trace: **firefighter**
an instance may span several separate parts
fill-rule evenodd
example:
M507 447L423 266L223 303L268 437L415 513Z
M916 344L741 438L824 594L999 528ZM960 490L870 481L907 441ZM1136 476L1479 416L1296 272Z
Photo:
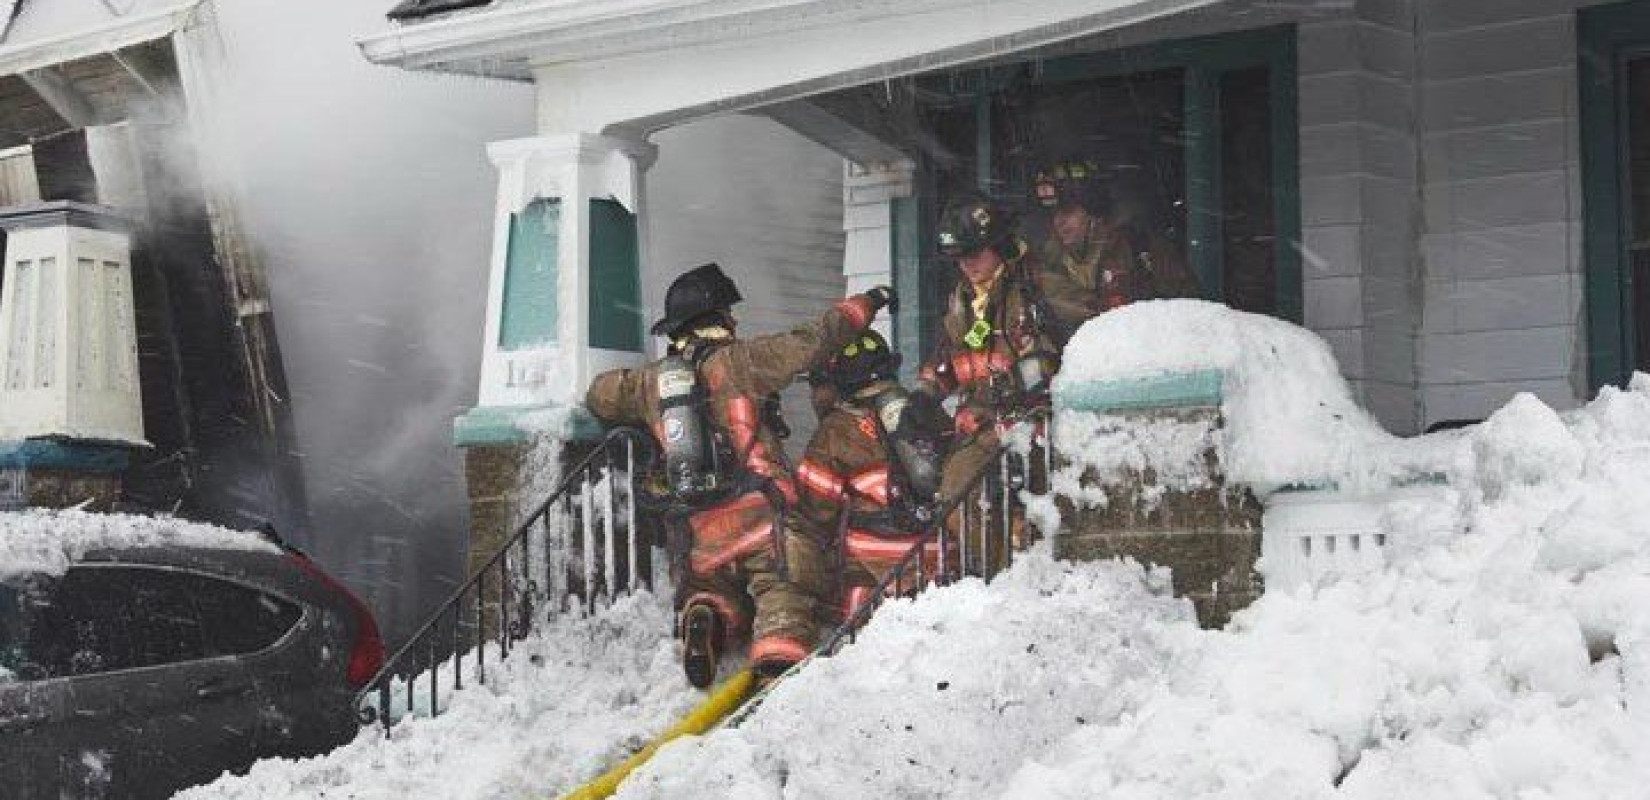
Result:
M1142 299L1200 296L1199 284L1176 248L1161 236L1150 234L1119 219L1110 190L1102 183L1096 166L1090 162L1066 160L1039 170L1033 182L1035 203L1050 214L1050 234L1038 253L1042 268L1036 277L1052 319L1049 332L1061 347L1084 321L1106 310Z
M951 205L942 216L937 233L938 252L955 260L960 277L948 303L936 348L920 372L919 389L937 398L957 397L955 424L958 439L946 461L937 500L942 507L958 503L971 484L1001 453L1003 437L1014 423L1047 406L1050 382L1058 366L1057 346L1048 332L1048 316L1031 276L1039 269L1026 243L1013 232L1012 222L1001 208L986 199L976 198ZM990 569L1000 566L1007 556L999 551L992 559L980 561L985 540L984 526L957 515L948 524L968 528L969 535L961 537L967 560Z
M933 503L952 426L942 407L928 395L908 392L896 381L900 360L880 334L869 330L850 343L815 374L819 382L832 387L834 399L821 416L819 425L796 471L803 517L835 545L837 570L835 620L845 620L870 597L870 593L909 552L932 522ZM940 565L938 540L927 547L928 575Z
M776 434L758 404L856 337L895 295L885 286L841 301L818 322L784 333L741 340L731 308L743 299L734 283L712 262L680 275L667 290L664 317L652 331L669 339L666 357L642 368L607 371L594 379L585 400L593 415L610 424L646 426L661 447L667 496L667 530L670 536L684 671L691 685L702 688L713 683L721 652L736 641L749 638L749 660L760 677L771 678L804 658L814 645L825 564L820 544L787 524L787 510L798 501L793 478Z

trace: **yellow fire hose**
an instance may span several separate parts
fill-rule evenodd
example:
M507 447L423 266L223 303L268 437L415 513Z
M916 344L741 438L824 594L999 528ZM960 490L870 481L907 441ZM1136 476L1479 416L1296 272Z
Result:
M645 747L606 773L564 796L561 800L600 800L610 797L629 774L645 763L664 745L681 736L703 734L736 709L750 696L755 685L755 674L747 668L734 675L714 690L706 700L675 725L658 736Z

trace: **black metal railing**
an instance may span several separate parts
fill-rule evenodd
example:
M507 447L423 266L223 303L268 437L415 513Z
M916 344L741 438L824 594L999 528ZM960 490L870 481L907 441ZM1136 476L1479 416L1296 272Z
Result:
M852 640L886 599L914 596L930 585L944 585L964 576L976 576L988 581L1012 564L1015 553L1030 545L1034 537L1018 495L1023 488L1038 493L1047 492L1053 468L1051 440L1046 435L1042 444L1024 453L1005 448L984 466L957 498L938 510L924 532L856 609L826 637L817 652L823 655L833 655ZM1046 421L1041 413L1036 419Z
M355 696L362 724L392 723L399 712L414 715L420 700L427 698L429 716L440 714L444 665L452 692L465 688L465 661L471 661L473 683L488 682L488 640L495 641L499 661L508 656L514 643L530 633L537 611L548 617L575 605L586 609L599 600L652 588L653 545L638 521L636 477L652 446L651 436L631 428L611 431L568 470L556 488L519 525L509 540L440 606Z

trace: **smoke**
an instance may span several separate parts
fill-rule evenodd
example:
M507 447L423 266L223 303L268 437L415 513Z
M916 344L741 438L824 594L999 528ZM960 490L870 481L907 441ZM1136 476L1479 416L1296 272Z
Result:
M532 133L533 96L530 87L374 66L364 61L352 40L387 27L388 0L230 0L216 5L225 58L219 123L249 231L267 270L306 476L314 526L291 537L370 598L392 637L407 631L442 586L460 578L466 517L462 454L451 445L451 420L474 404L496 173L485 157L485 143Z

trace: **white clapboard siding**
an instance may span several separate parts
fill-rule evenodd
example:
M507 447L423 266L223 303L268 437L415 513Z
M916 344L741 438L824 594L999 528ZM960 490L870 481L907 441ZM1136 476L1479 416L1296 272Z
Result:
M654 137L660 155L646 177L648 248L643 269L643 301L648 310L648 325L659 316L668 282L682 270L711 260L720 263L738 284L746 300L737 308L742 337L777 331L817 318L844 293L842 158L766 118L728 115L662 131ZM785 393L785 415L794 432L786 448L797 456L814 429L815 421L804 387L797 386Z

